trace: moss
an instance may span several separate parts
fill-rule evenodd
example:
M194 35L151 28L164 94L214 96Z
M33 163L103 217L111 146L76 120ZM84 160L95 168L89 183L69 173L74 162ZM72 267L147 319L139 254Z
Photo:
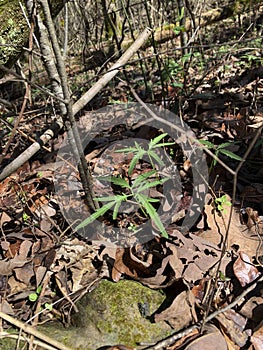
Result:
M106 343L110 341L112 344L121 343L133 346L140 342L150 342L159 340L169 334L170 328L165 324L156 324L152 323L141 315L139 310L138 303L149 305L149 310L150 314L154 313L163 301L165 297L158 291L154 291L145 287L138 283L124 280L117 283L114 283L104 280L94 292L85 296L78 305L80 313L75 315L73 319L75 326L81 327L84 334L86 325L92 323Z
M136 282L124 280L116 283L104 280L100 284L95 290L85 296L76 304L80 312L72 316L73 325L68 328L64 328L60 323L48 323L37 328L42 332L61 342L75 350L93 350L108 345L112 345L120 343L135 347L138 342L155 342L169 335L172 329L163 322L155 324L140 315L138 303L148 303L150 313L154 313L166 297L161 292L149 289Z
M0 34L0 64L6 64L10 67L15 61L19 56L22 47L26 41L28 36L29 31L24 17L22 13L21 9L17 0L6 1L0 0L0 17L1 21Z
M0 19L1 23L0 30L0 64L4 65L9 68L16 62L20 55L23 49L23 47L27 45L29 34L29 28L27 24L19 4L19 0L0 0ZM51 3L52 8L51 10L53 15L56 16L63 7L64 1L62 0L52 0ZM1 71L0 74L1 77Z

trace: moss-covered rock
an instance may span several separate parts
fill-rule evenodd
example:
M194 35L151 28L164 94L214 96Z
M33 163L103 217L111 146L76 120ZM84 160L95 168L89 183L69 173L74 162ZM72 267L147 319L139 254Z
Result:
M151 343L157 341L170 334L171 329L165 322L156 324L150 322L146 317L142 316L139 305L145 305L146 313L150 314L154 313L166 297L161 292L149 289L136 282L124 280L117 283L113 283L104 279L96 289L82 298L77 304L80 312L72 316L73 326L67 328L57 325L48 324L39 329L42 331L75 350L93 350L103 346L116 344L120 343L136 347L136 343L145 342Z
M0 20L1 24L0 29L0 64L4 65L9 68L15 63L23 51L23 49L27 44L29 36L29 28L20 6L20 0L0 0ZM57 15L64 5L64 0L51 0L50 3L52 16L55 17ZM0 77L4 75L4 72L0 71ZM25 9L24 2L22 3Z

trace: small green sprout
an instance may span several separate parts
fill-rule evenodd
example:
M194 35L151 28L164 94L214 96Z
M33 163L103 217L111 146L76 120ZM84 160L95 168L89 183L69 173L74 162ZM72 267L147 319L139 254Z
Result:
M23 221L26 222L28 221L29 217L29 215L25 213L23 213Z
M160 178L155 166L154 161L160 166L164 165L162 160L155 150L158 148L168 146L174 145L174 142L160 142L167 136L166 132L149 141L148 149L144 149L141 145L135 142L133 147L129 147L117 150L116 153L128 153L132 152L134 156L130 163L128 171L128 176L131 175L136 165L144 156L148 156L148 158L152 168L153 169L140 175L134 180L129 183L127 180L121 177L111 176L99 177L100 180L107 181L122 188L125 193L104 197L95 198L94 200L105 204L77 226L76 231L88 225L97 219L101 217L110 210L113 209L112 219L116 221L119 210L122 203L131 201L137 203L146 217L149 216L164 237L168 239L168 235L160 218L156 210L152 204L153 203L159 202L159 199L151 198L145 195L144 191L163 184L170 178ZM128 229L134 231L134 227L131 223Z
M42 286L38 286L35 292L34 292L30 294L29 295L28 297L31 302L35 302L39 297L40 292L41 294Z
M226 211L225 206L230 206L232 205L230 201L227 198L226 194L224 194L224 195L215 199L214 202L217 210L223 213L227 212Z
M220 145L215 145L211 142L207 140L199 140L199 144L200 143L205 146L209 149L213 150L216 156L219 157L220 154L222 154L232 159L240 161L242 160L242 158L234 153L228 150L227 147L233 144L232 142L227 142L223 143ZM215 159L213 159L210 169L210 170L217 164L217 160Z

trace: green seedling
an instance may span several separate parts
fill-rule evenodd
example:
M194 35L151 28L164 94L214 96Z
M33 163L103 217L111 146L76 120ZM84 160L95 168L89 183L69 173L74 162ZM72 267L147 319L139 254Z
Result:
M224 194L224 195L215 199L214 202L217 210L222 213L226 213L226 211L225 206L229 206L228 207L232 205L230 201L227 198L226 194Z
M242 158L234 153L228 150L227 147L233 144L232 142L227 142L223 143L220 145L215 145L211 142L207 140L199 140L200 143L205 146L209 149L213 150L215 154L215 156L219 158L220 154L222 154L230 158L241 162ZM217 163L217 159L213 159L212 164L211 162L210 172L213 166L214 167Z
M23 221L26 222L28 221L29 217L30 216L25 213L23 213Z
M167 134L163 133L149 142L148 149L145 149L135 141L134 147L128 147L114 152L128 153L132 152L134 156L130 164L128 171L128 175L130 176L139 160L147 155L152 168L153 169L140 175L134 180L130 182L123 178L118 176L118 177L113 176L99 177L99 180L108 181L124 190L124 193L118 194L111 196L95 198L95 200L101 203L106 203L98 209L86 219L77 226L75 230L79 230L101 217L110 210L113 210L112 218L116 221L120 207L123 202L129 202L138 204L144 215L150 217L152 219L156 226L164 237L168 238L168 235L158 214L152 203L159 202L159 199L152 198L145 195L144 192L149 189L163 184L169 178L160 178L155 166L154 161L160 166L165 165L155 150L161 147L173 145L175 142L161 142Z
M30 294L29 295L28 297L31 302L34 302L38 300L36 299L38 299L42 289L42 288L41 284L36 290L36 291Z
M138 162L140 159L144 159L142 158L147 155L151 165L154 170L155 166L153 161L154 159L159 166L164 166L164 163L155 151L155 149L162 147L174 145L176 143L174 142L161 142L167 135L167 133L164 133L151 140L148 146L148 150L146 150L140 145L135 141L135 146L133 147L129 147L117 150L116 153L128 153L132 152L134 155L129 167L128 174L131 175L132 171L133 171L135 166Z

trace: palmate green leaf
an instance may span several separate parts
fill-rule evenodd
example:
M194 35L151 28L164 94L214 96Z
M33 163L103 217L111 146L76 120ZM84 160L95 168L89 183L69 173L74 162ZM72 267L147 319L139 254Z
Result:
M156 174L156 171L154 170L150 170L152 171L146 172L138 176L133 182L132 187L136 186L141 183L145 181L150 177Z
M136 192L136 193L141 192L147 189L158 186L159 185L161 185L169 179L167 178L163 178L163 179L152 181L150 181L145 183L139 184L141 185L136 188L132 187L133 192L137 191Z
M200 143L210 149L216 148L215 147L215 145L211 142L207 140L198 140L199 142Z
M98 218L102 216L115 205L116 201L113 201L106 204L102 207L98 209L93 213L86 219L79 224L75 229L77 231L82 228L88 225L94 221Z
M138 194L137 197L138 197L138 201L143 207L146 211L149 216L154 222L157 227L163 236L163 237L168 238L168 235L164 227L156 210L151 204L148 200L149 199L145 196L141 194Z
M233 144L232 142L226 142L224 143L223 143L218 146L217 145L217 150L220 150L229 146Z
M153 148L151 146L157 145L166 135L167 137L167 133L161 133L163 134L159 135L153 139L151 141L150 139L149 149ZM161 146L162 146L162 144L158 145Z
M128 172L129 175L131 175L132 171L133 171L135 166L140 159L142 159L146 152L145 150L141 149L140 149L136 155L135 155L131 161L130 166Z
M241 157L226 149L220 149L220 153L221 153L227 156L232 159L234 159L240 161L242 160L242 157Z
M157 162L159 166L164 166L164 163L158 155L153 151L148 151L147 153L151 161L151 157L152 158Z

